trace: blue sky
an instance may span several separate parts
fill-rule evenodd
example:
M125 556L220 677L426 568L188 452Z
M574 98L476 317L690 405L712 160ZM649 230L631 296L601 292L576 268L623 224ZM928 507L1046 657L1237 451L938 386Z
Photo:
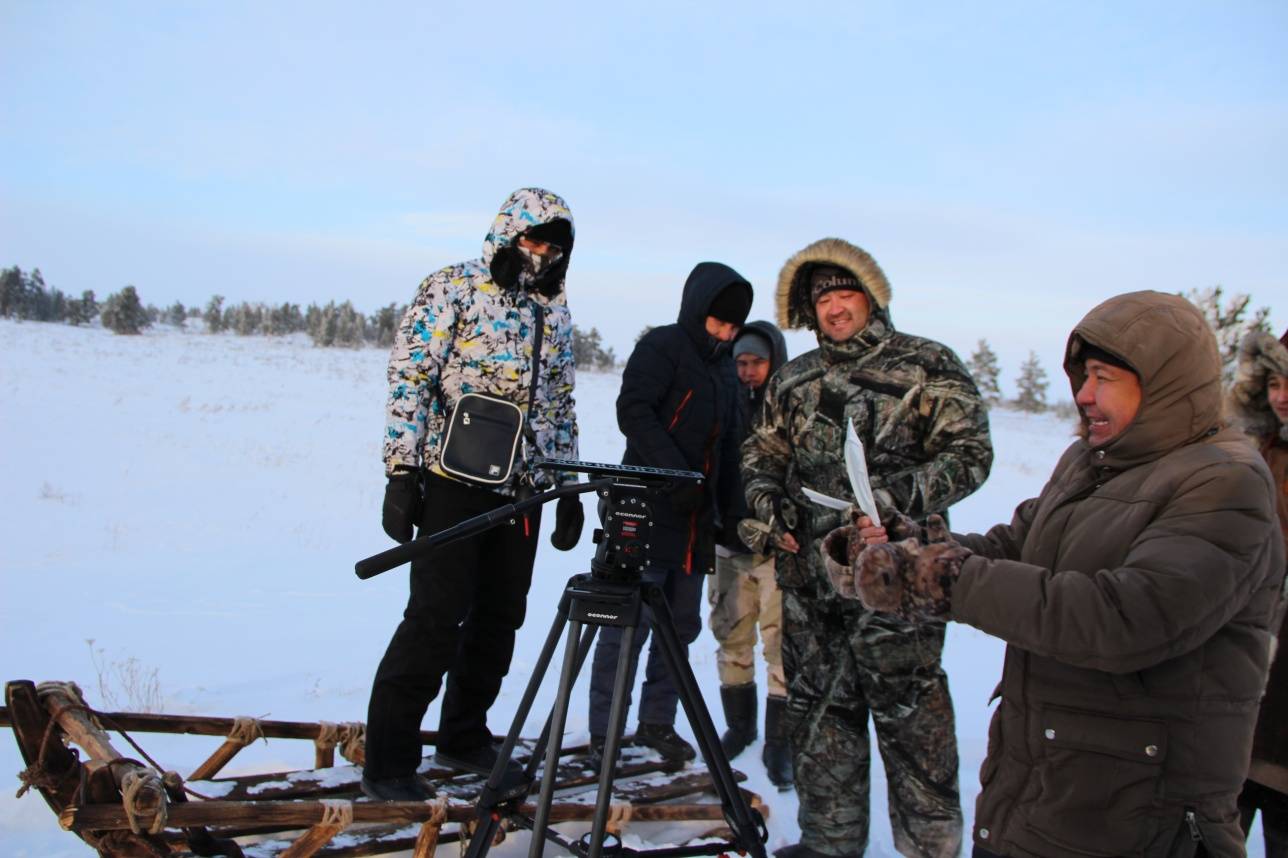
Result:
M946 342L967 356L982 336L999 352L1008 379L1031 348L1054 374L1068 329L1099 300L1130 289L1184 290L1221 283L1270 307L1277 333L1288 318L1288 3L811 3L489 4L467 3L1 3L0 20L0 264L41 268L50 285L105 294L132 282L149 303L203 303L216 291L232 301L352 301L363 310L410 299L420 278L437 267L477 255L496 206L517 186L542 184L570 200L579 232L567 286L577 324L598 327L623 356L641 326L672 320L685 275L703 258L731 263L757 286L756 315L769 316L778 268L799 247L830 234L870 250L891 278L896 325Z

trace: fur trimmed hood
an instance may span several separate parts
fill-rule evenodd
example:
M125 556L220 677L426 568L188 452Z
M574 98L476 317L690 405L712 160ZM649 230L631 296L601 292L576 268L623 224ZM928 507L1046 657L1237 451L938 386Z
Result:
M1288 441L1288 424L1281 424L1267 402L1268 377L1273 374L1288 376L1288 344L1263 331L1250 331L1240 343L1236 378L1226 397L1227 415L1233 423L1252 435L1262 438L1276 435ZM1288 340L1288 330L1283 338Z
M813 305L808 296L808 279L811 269L820 265L838 266L852 272L858 279L873 305L872 312L874 316L888 317L887 308L891 298L891 287L884 273L873 257L861 248L839 238L824 238L809 245L789 258L779 273L776 296L776 313L778 324L783 329L807 328L816 331L818 327Z

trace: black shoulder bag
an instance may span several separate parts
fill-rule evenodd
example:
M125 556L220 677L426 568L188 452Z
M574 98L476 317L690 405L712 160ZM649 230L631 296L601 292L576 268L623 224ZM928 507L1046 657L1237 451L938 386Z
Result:
M525 434L535 441L535 433L528 424L523 411L514 403L497 397L469 392L458 399L449 421L440 456L441 469L449 475L475 483L493 486L504 484L511 476L520 441ZM534 301L535 325L531 384L529 390L527 416L532 414L541 365L541 352L544 330L544 306Z

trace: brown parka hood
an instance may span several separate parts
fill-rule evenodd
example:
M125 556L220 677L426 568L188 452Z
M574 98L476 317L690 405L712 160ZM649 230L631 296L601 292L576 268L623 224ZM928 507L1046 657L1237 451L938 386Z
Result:
M809 295L809 276L813 268L823 265L840 267L853 273L869 298L871 314L889 324L888 306L891 299L891 288L886 276L873 257L861 248L839 238L824 238L807 246L789 258L780 271L776 294L776 314L779 327L785 330L805 328L818 332L818 326L814 307Z
M1288 423L1281 424L1268 403L1267 388L1271 374L1288 376L1288 330L1279 341L1265 331L1255 330L1245 335L1240 344L1236 377L1226 400L1227 416L1246 432L1262 439L1277 435L1282 441L1288 441Z
M1196 306L1180 296L1151 291L1139 291L1116 296L1093 308L1074 329L1068 341L1064 366L1075 396L1086 378L1082 355L1088 345L1097 347L1125 362L1138 375L1143 395L1139 410L1127 429L1100 448L1100 465L1121 469L1151 461L1213 432L1220 426L1222 402L1221 361L1213 332Z

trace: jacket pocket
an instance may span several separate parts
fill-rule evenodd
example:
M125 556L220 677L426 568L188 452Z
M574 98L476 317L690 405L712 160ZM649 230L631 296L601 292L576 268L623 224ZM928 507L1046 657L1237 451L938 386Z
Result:
M1040 854L1051 854L1051 845L1063 850L1060 854L1099 856L1137 856L1154 837L1158 826L1158 806L1163 768L1167 752L1165 722L1154 720L1123 718L1047 705L1034 722L1039 733L1032 739L1037 748L1035 797L1022 809L1031 841L1024 847Z

